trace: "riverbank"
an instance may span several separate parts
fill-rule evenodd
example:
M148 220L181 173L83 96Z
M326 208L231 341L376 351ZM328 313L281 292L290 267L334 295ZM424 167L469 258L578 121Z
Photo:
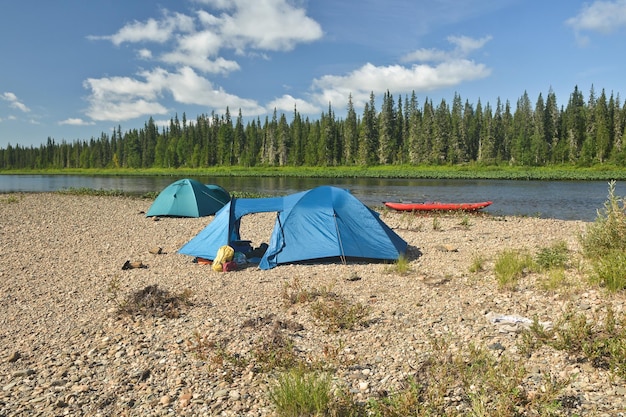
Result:
M567 164L538 167L528 166L496 165L486 165L472 163L453 165L405 165L349 166L286 166L278 167L254 166L218 166L195 168L104 168L22 169L0 170L0 175L73 175L96 176L161 176L178 178L191 177L261 177L284 178L325 178L330 180L340 178L431 179L469 179L565 181L606 181L626 179L626 171L620 165L602 164L586 167Z
M255 352L261 342L279 334L292 341L296 353L303 358L330 362L336 366L335 381L350 389L355 399L363 401L401 388L432 350L432 338L445 339L451 352L465 352L472 344L519 361L528 370L527 389L540 391L544 376L566 381L561 393L575 399L572 411L583 415L613 415L626 407L624 381L608 371L575 361L565 352L542 348L527 359L519 353L520 328L503 327L493 321L493 317L536 317L543 322L553 322L570 307L597 320L610 304L620 316L624 311L624 298L590 286L583 275L585 268L579 256L578 234L585 229L585 222L524 217L466 216L417 216L392 212L382 212L382 219L409 243L409 272L399 275L392 265L366 263L281 266L265 272L252 267L229 273L218 273L175 252L205 226L210 219L148 219L144 215L152 201L132 198L29 193L1 195L0 317L0 415L174 415L272 415L267 393L276 375L260 366ZM498 288L492 266L499 252L508 249L533 253L556 242L566 242L572 263L559 287L547 289L540 274L525 275L514 291ZM351 302L368 307L368 325L334 332L313 316L307 303L286 304L285 292L298 286L311 292L326 289ZM188 293L190 305L181 307L179 317L118 316L119 300L153 285L176 294ZM275 214L247 215L242 222L242 235L257 246L269 238ZM122 270L125 261L141 261L145 268ZM479 272L469 272L479 258L483 267ZM235 366L235 357L246 365Z

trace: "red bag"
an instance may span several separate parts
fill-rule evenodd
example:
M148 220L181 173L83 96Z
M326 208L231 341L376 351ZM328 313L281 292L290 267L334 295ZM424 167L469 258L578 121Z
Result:
M222 270L223 272L227 272L237 270L238 266L238 264L234 261L228 261L223 263L222 264Z

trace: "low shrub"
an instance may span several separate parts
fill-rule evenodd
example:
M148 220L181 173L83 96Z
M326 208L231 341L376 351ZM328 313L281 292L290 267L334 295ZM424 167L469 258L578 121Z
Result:
M569 252L566 241L558 241L547 247L541 248L535 256L535 262L541 270L548 270L556 268L562 268L566 267L569 257Z
M626 377L626 318L622 315L618 320L613 309L609 305L603 318L589 320L584 314L575 312L570 305L565 313L557 320L552 329L548 330L539 325L536 318L528 331L524 333L520 345L520 351L524 353L529 354L542 345L547 345L555 349L565 351L578 361L588 361L594 367L613 371L621 378Z
M363 324L369 313L369 307L360 303L352 303L340 297L336 296L316 301L311 307L311 312L314 317L327 323L329 331L350 330L359 325Z
M299 279L295 278L290 282L285 284L281 295L284 303L287 307L292 305L314 301L319 297L323 297L331 293L330 288L312 289L304 287Z
M595 220L579 238L584 256L590 260L594 273L593 280L612 291L626 289L626 232L626 211L624 198L615 195L615 180L609 183L608 198L602 210L599 210Z
M523 415L523 410L534 410L537 415L551 415L562 408L558 399L559 393L564 385L564 381L559 381L547 374L541 382L543 390L530 394L524 387L526 371L523 365L505 356L499 356L486 349L470 345L466 351L458 353L451 353L445 340L434 340L430 356L421 365L415 375L407 381L406 388L381 399L370 401L370 415L378 417L391 416L463 416L467 415L482 416L508 416Z
M166 289L161 289L156 284L147 286L140 290L136 291L122 299L120 296L120 287L118 278L114 278L109 283L107 290L110 300L116 304L118 314L132 316L140 315L145 316L176 318L180 316L183 307L190 305L191 291L187 290L180 293L175 294Z
M626 250L626 222L625 201L623 197L619 197L615 195L615 181L611 181L609 185L608 197L604 205L603 209L598 211L597 216L593 223L587 227L586 232L579 237L584 256L591 259L601 257L612 250L617 249Z
M626 252L622 249L614 249L609 251L602 256L596 259L592 263L593 270L592 281L593 281L605 287L611 291L617 291L626 289Z

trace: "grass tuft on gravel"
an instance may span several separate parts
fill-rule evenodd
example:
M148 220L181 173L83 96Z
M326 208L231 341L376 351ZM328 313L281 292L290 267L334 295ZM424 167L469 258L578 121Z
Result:
M155 284L147 286L128 295L124 298L121 297L119 279L114 279L109 282L107 290L110 300L116 304L118 315L137 316L144 316L174 318L180 317L183 308L190 305L191 291L187 290L177 294L171 293L169 290L160 288Z

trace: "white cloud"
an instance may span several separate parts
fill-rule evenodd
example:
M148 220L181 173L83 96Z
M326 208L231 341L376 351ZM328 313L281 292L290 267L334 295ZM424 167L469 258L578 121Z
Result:
M111 77L98 79L90 78L83 82L84 87L91 90L89 98L89 107L86 111L87 116L94 120L101 121L123 121L146 115L161 114L166 114L168 110L156 100L161 87L127 77Z
M401 62L442 62L460 58L465 58L471 54L471 53L484 47L492 38L491 36L486 36L480 39L476 39L464 36L449 36L447 40L456 47L449 51L434 49L419 49L406 55L401 58Z
M152 73L147 79L155 85L162 85L173 97L178 103L199 105L206 106L210 108L225 109L227 106L231 109L241 109L243 114L248 115L250 114L255 115L265 111L254 100L244 99L231 94L226 93L223 89L216 87L207 79L198 75L191 67L184 67L176 73L167 73L163 71Z
M207 79L199 75L191 67L183 67L179 71L172 73L160 68L150 71L145 71L138 74L144 81L128 77L114 77L85 80L84 87L92 91L88 98L89 107L86 113L89 117L95 120L121 121L141 117L166 114L168 110L158 101L166 94L170 94L177 103L206 106L207 108L225 110L227 106L232 109L241 109L242 114L249 115L263 114L264 110L256 101L242 98L226 93L223 89L216 87Z
M295 107L299 113L308 114L321 113L321 107L310 103L302 99L295 98L290 95L286 94L279 98L273 100L268 103L266 107L266 111L271 112L275 109L284 112L288 114L293 112ZM344 102L345 100L348 98L344 98Z
M321 27L317 22L306 16L306 9L293 7L287 0L234 0L235 10L231 15L223 14L218 21L223 40L240 52L249 47L266 50L279 51L291 51L297 43L314 41L321 38L323 34Z
M427 92L439 89L453 87L464 82L485 78L491 74L491 69L484 64L477 63L467 58L470 53L483 47L492 37L488 36L480 39L474 39L466 37L449 37L448 40L456 47L450 51L444 51L433 49L421 49L407 55L402 60L407 61L433 62L433 64L416 64L409 66L397 65L379 66L369 63L345 75L327 75L314 80L312 86L314 93L315 101L321 105L329 103L343 103L351 93L353 104L357 107L363 107L365 103L369 101L370 93L377 95L389 91L399 94L415 92Z
M166 63L183 66L187 66L192 67L206 73L221 74L226 74L240 69L239 64L235 61L229 60L219 57L214 60L210 60L204 57L193 54L189 54L177 51L168 53L162 56L162 61Z
M573 28L578 39L581 44L587 44L588 38L581 33L584 32L595 32L603 34L610 34L622 28L626 28L626 0L617 0L615 1L594 1L593 3L584 5L580 12L576 16L566 20L566 24Z
M127 42L153 42L163 45L165 49L159 53L144 49L138 50L137 57L144 60L157 58L167 69L159 67L141 72L134 77L124 76L86 79L82 85L90 92L88 98L89 104L86 115L94 120L118 121L159 114L164 114L168 111L161 103L165 95L170 95L177 103L206 106L210 109L240 109L244 115L256 115L265 113L265 108L253 100L239 97L228 93L198 72L209 74L227 74L241 69L239 63L225 57L223 53L229 50L237 54L245 53L252 57L266 57L262 51L287 51L293 49L297 43L315 41L323 35L320 25L306 15L306 10L293 4L290 0L205 0L197 2L219 13L215 15L206 10L198 10L194 17L164 11L162 19L149 19L144 22L135 21L124 26L115 34L108 36L90 36L91 39L106 39L117 45ZM302 100L301 107L312 108Z
M232 49L239 53L245 53L249 48L273 51L291 51L298 43L315 41L323 35L321 27L316 21L308 17L305 9L294 6L287 0L242 0L218 1L209 0L201 2L222 12L218 17L205 10L197 11L196 18L178 13L172 14L164 10L164 17L160 20L152 18L144 22L135 21L124 26L117 33L107 36L88 36L91 40L108 40L117 45L127 42L154 42L162 44L175 38L179 44L175 49L163 55L167 62L177 64L182 57L194 55L203 59L188 59L192 62L201 62L208 57L216 56L221 49ZM204 30L196 31L196 20Z
M26 113L30 112L30 108L28 108L25 104L20 101L14 93L10 92L4 92L0 97L1 98L6 101L9 102L9 106L16 109L21 110L21 111Z
M138 50L137 53L138 58L144 60L148 60L152 59L152 51L151 51L148 49L145 48Z
M162 20L149 19L145 22L135 21L124 26L115 34L108 36L88 36L89 39L98 40L110 40L113 44L118 45L127 42L131 43L142 42L149 42L164 43L171 39L175 31L189 32L194 30L194 23L193 18L179 13L170 14L164 10L164 16Z
M96 123L92 122L86 121L80 118L68 118L68 119L58 122L59 125L63 125L82 126L86 126L93 125Z

